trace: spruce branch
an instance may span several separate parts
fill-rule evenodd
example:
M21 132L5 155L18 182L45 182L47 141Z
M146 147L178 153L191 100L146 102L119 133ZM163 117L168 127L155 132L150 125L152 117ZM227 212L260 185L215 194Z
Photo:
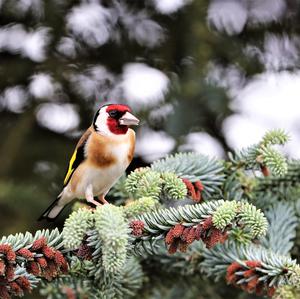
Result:
M254 189L253 192L257 194L268 191L268 192L272 192L274 194L278 193L281 194L286 194L288 190L292 190L291 189L300 187L300 161L296 160L291 160L293 161L289 161L288 165L287 172L284 176L278 177L274 177L270 176L270 177L261 178L257 179L257 184Z
M126 258L128 243L128 238L129 228L121 208L108 204L101 207L98 207L94 213L95 217L95 229L98 231L99 237L102 243L102 251L103 267L107 272L116 273L124 266Z
M300 268L296 261L288 257L280 255L256 245L239 246L231 242L229 242L222 246L217 246L211 250L205 250L203 254L204 259L200 265L203 272L209 276L213 276L217 280L225 276L228 283L242 288L249 292L255 292L259 294L263 291L273 293L277 287L284 285L296 286L299 284L300 272Z
M52 282L42 285L43 289L41 290L41 294L50 298L83 298L102 298L115 299L128 298L134 296L141 287L143 280L143 273L140 265L136 258L132 257L128 258L125 265L119 273L115 274L101 270L100 271L102 276L95 280L93 269L94 271L95 266L92 261L81 261L75 256L73 256L70 262L70 271L68 276L61 276Z
M293 166L291 162L287 162L286 158L278 151L272 147L275 144L283 145L289 138L280 131L277 130L267 133L260 143L251 146L234 153L228 153L229 161L225 163L225 168L226 178L222 187L223 195L226 200L239 200L246 199L252 201L257 198L262 190L270 192L271 185L278 190L283 188L280 186L279 182L284 182L290 185L297 182L290 180L291 176L290 174L295 175L295 171L297 167ZM265 178L256 177L256 173L249 171L261 171Z
M141 287L143 280L143 274L141 266L138 260L132 256L127 258L123 267L117 273L107 272L101 265L101 256L100 259L100 263L98 263L99 259L95 257L91 260L80 260L74 256L70 267L71 279L79 279L84 287L83 289L87 298L106 298L110 299L121 298L128 298L134 296Z
M124 206L123 210L125 217L130 218L137 217L138 215L156 210L160 206L159 202L151 197L143 197L133 201L130 201Z
M289 136L282 130L272 130L267 132L259 143L251 146L235 153L235 154L230 153L228 154L230 162L238 169L243 168L246 170L252 169L257 170L261 169L265 176L269 176L269 168L273 175L279 177L285 175L287 172L287 162L285 157L278 151L271 146L276 145L283 145L289 140Z
M83 209L73 212L66 223L63 233L64 241L70 249L70 242L72 245L71 249L76 249L76 254L84 259L93 259L94 265L90 268L90 273L94 278L99 279L105 275L108 277L113 277L122 271L126 261L128 244L128 237L129 229L127 221L124 214L125 208L114 206L109 204L99 207L94 211ZM71 234L74 238L69 238ZM81 228L80 223L84 224ZM75 244L74 240L76 240L76 246Z
M265 234L267 227L267 221L261 212L249 203L226 202L220 200L218 201L213 201L202 204L190 205L181 206L177 208L161 209L155 212L143 214L131 222L132 233L136 238L134 242L136 247L143 246L144 241L150 241L155 242L160 239L164 238L167 245L170 245L169 252L174 253L178 249L184 252L189 244L196 240L202 240L209 248L214 246L218 242L224 242L227 237L227 233L233 227L238 226L253 238L260 237ZM138 224L139 230L135 229Z
M261 142L259 143L264 146L275 145L283 145L287 143L290 139L289 135L283 130L281 129L275 129L268 131L263 137Z
M223 195L226 200L234 200L239 201L246 198L251 200L253 190L255 187L257 183L255 178L250 176L244 170L240 169L231 169L231 164L228 168L228 164L227 167L226 171L228 174L224 183L222 187Z
M234 166L238 169L243 168L247 170L249 169L253 169L258 168L257 160L258 152L259 145L255 144L237 151L233 153L232 152L228 152L228 156L229 160L232 164Z
M176 153L178 154L170 155L163 159L156 161L151 165L151 169L155 171L162 172L168 172L175 173L179 177L188 180L192 182L200 181L204 187L203 193L204 199L210 198L214 194L220 194L220 187L224 180L223 167L223 163L215 159L202 154L196 153Z
M293 240L296 236L296 230L298 223L297 219L293 205L287 202L279 202L270 207L265 213L270 225L266 235L261 241L261 244L266 248L272 249L276 253L284 255L287 255L292 248L294 243Z
M266 146L261 146L258 150L261 156L256 157L259 161L261 158L265 166L269 168L274 175L279 177L285 175L287 172L288 167L286 159L281 153L274 149L270 147Z
M65 248L82 251L82 247L85 243L85 238L87 235L87 244L89 247L94 249L93 256L99 260L101 254L101 262L97 261L101 267L103 266L106 271L114 273L118 272L123 266L125 262L128 243L128 236L129 228L123 212L124 209L109 204L99 207L94 211L83 208L73 212L66 221L62 234L64 241Z
M139 263L136 258L132 257L126 261L126 263L120 272L116 274L108 273L104 273L100 283L99 288L94 288L94 295L92 298L118 299L129 298L135 296L142 285L143 281L143 274L142 269Z
M61 275L55 280L43 285L42 293L50 297L57 298L65 298L65 296L75 296L81 298L106 298L111 299L120 298L128 298L135 295L142 285L143 275L141 267L138 261L132 256L125 259L123 266L116 262L116 257L106 256L104 250L110 250L116 255L120 254L122 259L122 253L114 247L115 243L115 236L104 234L105 238L95 226L93 229L88 231L79 249L68 253L69 265L70 265L68 275ZM107 221L107 217L111 216L111 223L116 220L116 225L120 226L120 217L122 214L122 209L108 204L106 210L100 213L96 209L95 214L95 219L99 219L97 226L101 225L101 221ZM109 259L113 259L113 264L106 269L105 260ZM109 241L112 246L111 248L105 248L107 240L105 237L110 238ZM113 227L113 231L116 231L116 227ZM111 266L115 266L113 270Z
M261 237L265 235L268 227L268 223L263 213L253 205L247 202L244 202L240 205L238 214L243 226L243 230L249 233L252 238Z
M178 177L175 173L168 172L164 172L161 176L163 181L162 192L164 193L165 197L172 199L182 199L186 197L187 193L187 189L185 183L180 179Z
M234 218L235 218L237 213L238 205L236 201L227 201L229 202L224 202L224 204L219 207L213 215L213 216L212 220L215 227L219 229L223 229L231 223Z
M130 174L127 178L125 182L125 187L127 192L131 194L134 198L147 197L151 197L155 199L160 199L164 200L171 199L184 199L187 194L187 189L184 183L175 173L165 172L160 173L149 168L147 167L137 169Z
M18 266L17 266L14 273L14 277L8 280L6 276L6 278L2 278L0 288L0 298L6 299L10 299L12 296L21 297L25 295L25 293L31 293L32 289L35 288L40 280L33 275L28 273L25 268Z
M66 219L62 233L63 241L65 248L72 249L77 249L80 245L87 231L92 227L93 223L94 217L93 213L89 210L85 208L81 208L70 214L70 216Z
M16 251L24 247L30 247L34 241L35 241L43 237L46 239L48 245L51 246L55 247L56 249L60 249L63 245L63 243L61 235L58 229L53 229L55 230L41 230L37 231L33 236L31 233L27 232L24 234L20 233L13 235L5 236L0 240L0 244L7 244L11 245L13 250Z
M69 275L67 276L60 276L55 280L49 283L42 283L41 286L40 294L48 298L58 299L73 298L78 298L82 299L87 298L91 298L95 293L93 289L92 281L82 277Z
M120 298L133 297L138 291L141 287L143 282L143 273L142 268L140 264L136 258L132 257L130 257L126 262L125 266L124 267L119 275L116 280L116 287L118 288L117 296ZM117 285L118 283L119 285L118 287Z
M222 199L218 201L214 201L202 204L180 206L177 208L166 208L153 212L144 214L136 218L141 221L145 224L143 235L141 239L145 240L153 238L155 236L159 236L170 229L175 225L179 223L188 226L192 226L206 219L212 215L224 202Z
M0 288L1 298L10 298L12 295L23 296L25 292L30 292L36 285L36 283L42 280L50 281L62 274L68 272L68 264L64 255L60 250L62 246L62 239L60 234L57 229L52 231L47 230L37 231L34 236L30 233L11 235L1 238L0 249L0 270L2 278L2 284Z
M162 179L159 173L151 170L152 169L145 167L147 168L139 168L134 171L130 173L125 182L125 187L127 191L132 194L135 198L139 198L145 196L149 196L158 199L161 192Z
M186 197L188 191L191 198L198 203L202 198L206 199L210 199L213 195L220 198L220 187L224 181L223 166L222 162L204 155L195 153L179 153L154 162L150 167L140 168L131 173L126 179L123 187L119 183L111 193L115 196L122 196L126 198L132 196L136 199L142 197L149 196L154 198L163 200L174 199L182 199Z
M164 271L190 277L202 273L217 279L225 277L228 283L247 291L268 295L290 293L300 285L300 266L288 256L292 248L299 219L294 207L298 207L300 172L300 161L289 161L287 169L283 171L285 158L273 148L273 144L283 144L289 139L280 131L267 133L260 143L251 147L240 156L231 156L231 162L218 161L202 155L189 153L177 154L155 162L149 167L136 170L120 183L113 193L123 197L116 203L121 206L103 205L94 210L82 208L77 209L67 218L62 232L45 230L37 232L33 235L28 233L5 237L0 240L0 297L8 298L28 292L39 283L43 284L43 294L53 298L75 297L80 298L128 298L134 296L141 287L144 277L139 260L144 260L142 264L147 275L152 275L151 271L147 272L150 264ZM274 174L266 177L256 177L249 169L260 169L266 174L270 170ZM174 202L169 199L186 199L187 195L195 201ZM199 204L202 199L209 199L205 203ZM215 200L223 197L230 200Z

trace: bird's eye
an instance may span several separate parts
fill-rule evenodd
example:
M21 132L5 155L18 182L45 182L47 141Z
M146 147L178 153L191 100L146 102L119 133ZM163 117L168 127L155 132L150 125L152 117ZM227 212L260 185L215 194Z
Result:
M118 111L117 110L113 110L108 112L110 117L115 118L118 116Z

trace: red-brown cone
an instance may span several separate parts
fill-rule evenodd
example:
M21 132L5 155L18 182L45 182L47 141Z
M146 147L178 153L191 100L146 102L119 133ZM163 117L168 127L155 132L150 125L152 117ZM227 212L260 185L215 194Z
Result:
M266 177L270 176L270 171L268 167L264 165L260 165L261 170L264 176Z
M52 248L48 246L44 246L42 249L42 251L45 257L49 259L54 259L55 255L55 250Z
M170 245L168 251L171 255L172 254L176 253L176 252L178 248L180 239L179 241L179 239L174 239L172 243Z
M261 267L261 262L259 261L253 260L249 260L245 262L248 267L251 268Z
M211 228L213 225L212 216L211 216L207 218L202 222L202 228L203 230L207 230Z
M16 296L21 296L23 295L23 291L21 287L14 281L12 282L10 282L9 285L10 288L12 293Z
M23 290L24 291L30 291L31 289L31 285L29 281L26 277L22 276L20 278L19 276L16 280L16 281L18 284Z
M41 274L41 270L38 263L34 261L30 261L27 265L28 266L26 268L28 272L36 276L39 276Z
M196 238L196 228L192 227L189 231L186 238L186 243L189 244L193 243Z
M142 235L143 234L144 226L144 222L140 220L134 220L132 221L131 221L130 225L129 225L132 230L132 233L133 235L138 237Z
M0 274L1 276L4 275L6 269L5 262L2 260L0 260Z
M173 227L172 232L174 237L176 238L180 237L183 232L185 227L181 224L177 224Z
M47 242L45 237L42 237L38 239L33 242L31 249L32 251L36 251L44 247L45 245L46 247Z
M6 268L5 275L7 280L9 281L14 279L15 274L15 270L13 265L9 264L5 266L7 267Z
M186 186L187 188L187 195L193 199L193 200L196 199L196 194L194 185L188 180L186 179L182 179L182 180Z
M29 249L25 248L22 248L17 251L17 255L24 257L24 258L30 260L28 259L33 259L34 255Z
M41 258L37 258L37 262L43 270L45 268L47 267L47 260L43 257L39 257Z

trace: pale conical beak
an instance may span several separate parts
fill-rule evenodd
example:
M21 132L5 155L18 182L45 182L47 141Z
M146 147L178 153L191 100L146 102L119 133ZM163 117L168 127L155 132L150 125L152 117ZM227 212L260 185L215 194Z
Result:
M119 120L120 125L128 125L126 126L134 125L138 125L139 123L139 119L134 116L134 115L129 112L126 112Z

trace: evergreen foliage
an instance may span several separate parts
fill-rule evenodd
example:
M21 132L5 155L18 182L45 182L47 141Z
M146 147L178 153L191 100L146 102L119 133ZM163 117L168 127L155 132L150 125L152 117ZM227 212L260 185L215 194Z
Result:
M271 250L275 252L283 255L287 255L291 250L294 245L294 240L296 236L296 231L298 220L296 215L295 210L292 204L288 202L278 202L266 210L265 214L268 219L270 225L266 236L262 241L262 245L266 248L273 249Z
M0 289L1 298L20 296L41 284L41 294L50 298L143 298L148 299L175 294L177 278L201 283L204 277L212 278L249 293L283 299L295 299L299 297L300 267L294 255L298 253L297 230L299 223L299 189L300 161L287 161L287 168L281 163L286 159L271 147L275 144L284 144L288 136L279 130L267 133L260 143L242 152L231 154L229 161L219 161L199 154L189 153L180 153L155 162L149 167L136 169L114 189L112 194L120 198L119 205L106 204L95 209L80 208L72 212L66 221L61 234L57 229L37 231L34 235L30 233L11 235L0 240L0 273L3 277ZM185 283L181 287L186 291L183 299L194 298L202 291ZM268 149L268 155L260 150ZM264 167L273 170L269 174Z
M271 146L276 145L283 145L289 140L289 136L282 130L273 130L266 133L263 137L261 142L248 148L242 150L234 155L229 154L231 161L237 168L254 169L259 169L264 167L268 167L274 174L276 176L282 176L286 174L288 169L287 164L286 158L276 149ZM265 172L263 172L265 176L269 175Z
M224 167L222 162L215 159L202 154L194 153L178 153L178 154L167 156L166 158L156 161L151 165L151 169L155 171L163 172L163 171L177 174L177 176L181 178L186 179L192 182L200 181L204 187L203 194L205 200L211 197L216 194L220 194L220 187L224 181L224 172L223 174Z
M208 275L218 279L225 276L228 283L240 287L245 290L251 292L255 291L258 295L262 294L259 289L262 288L261 292L265 287L269 292L269 288L276 288L282 285L289 285L295 287L299 285L300 272L300 268L296 261L286 256L282 256L256 245L238 246L232 243L227 243L221 247L219 246L209 251L206 250L203 255L204 259L202 266L203 271ZM253 280L253 285L248 284ZM252 270L247 273L248 270Z
M74 212L66 219L63 231L62 232L64 244L65 247L69 249L75 249L79 247L81 243L83 238L85 235L87 230L91 227L91 223L93 219L92 215L88 210L84 208L81 208Z
M160 199L162 200L170 198L173 199L184 199L187 194L187 190L186 186L182 180L175 173L167 172L161 172L155 171L149 168L139 168L131 173L128 177L125 183L125 190L135 198L139 198L145 196L149 196L155 199Z
M124 207L123 211L126 217L129 218L133 218L141 214L152 211L157 209L160 205L158 201L152 197L142 197L138 199L133 201L133 200L127 203Z
M125 262L128 243L128 238L129 228L121 209L112 205L104 205L102 208L97 208L94 214L95 220L95 229L97 230L102 247L102 261L104 269L108 272L116 273L124 267Z

